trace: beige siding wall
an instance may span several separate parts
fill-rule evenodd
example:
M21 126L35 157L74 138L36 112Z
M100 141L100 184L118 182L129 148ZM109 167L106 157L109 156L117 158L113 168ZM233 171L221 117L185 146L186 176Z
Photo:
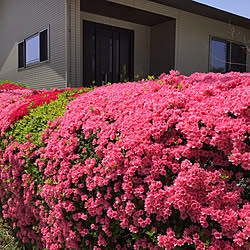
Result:
M237 26L232 26L227 23L222 22L173 8L146 0L107 0L109 1L118 3L129 6L175 18L176 20L175 49L175 69L179 70L183 74L189 75L194 72L209 72L210 41L210 38L214 36L220 38L244 44L245 41L250 41L250 30L245 29ZM248 52L247 61L247 71L250 71L250 55ZM235 34L231 31L235 29ZM164 37L167 34L163 34ZM143 46L144 41L141 45Z
M82 25L84 20L113 26L133 30L134 32L134 73L141 75L149 74L150 70L150 27L120 20L93 14L84 12L81 12L81 56L83 53L83 29ZM81 82L83 77L83 57L81 60Z
M151 27L151 33L150 40L151 38L150 47L150 74L160 75L160 74L164 72L168 72L175 67L175 41L176 21L174 20L170 21L168 21Z
M176 43L177 49L176 68L184 74L189 74L196 71L201 72L209 72L210 50L210 38L215 37L238 43L245 44L245 41L250 41L250 30L245 29L240 27L230 25L229 23L225 23L214 20L197 15L181 11L179 17L178 34L177 45ZM250 71L250 54L248 54L247 59L247 71Z
M66 1L62 0L55 0L51 1L45 0L0 0L0 45L0 80L9 80L28 84L29 87L34 88L47 88L47 89L55 87L62 88L66 87L66 36L65 30L66 16ZM17 53L17 43L22 40L49 26L50 28L50 61L22 70L17 70L17 62L18 58Z

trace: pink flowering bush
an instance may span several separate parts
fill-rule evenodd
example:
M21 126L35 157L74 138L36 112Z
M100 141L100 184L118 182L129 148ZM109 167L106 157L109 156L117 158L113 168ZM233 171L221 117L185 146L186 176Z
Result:
M12 119L10 124L0 124L2 132L0 158L0 193L3 216L11 222L24 242L30 242L39 248L58 249L227 249L250 249L250 243L250 73L206 74L196 73L188 77L182 76L172 70L168 76L164 74L157 80L153 80L99 87L67 103L65 114L52 121L48 120L46 128L42 130L40 141L33 141L28 133L25 141L20 141L13 131L17 123Z

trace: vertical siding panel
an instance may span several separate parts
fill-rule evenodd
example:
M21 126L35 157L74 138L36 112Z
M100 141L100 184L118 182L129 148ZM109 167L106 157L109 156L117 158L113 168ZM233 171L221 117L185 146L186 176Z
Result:
M80 50L80 0L68 0L69 10L68 26L69 30L68 45L69 53L68 64L69 62L68 71L69 69L68 85L72 87L78 87L82 86L80 82L80 61L81 57Z
M80 10L80 0L77 0L76 7L76 87L81 87L82 85L82 83L80 81L81 78L80 73L81 69L80 71L81 52L80 38L81 32L80 27L81 29Z

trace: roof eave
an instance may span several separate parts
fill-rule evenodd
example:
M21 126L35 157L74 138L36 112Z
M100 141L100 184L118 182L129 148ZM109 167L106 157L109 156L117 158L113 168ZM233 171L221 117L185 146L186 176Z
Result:
M239 26L248 29L250 29L250 19L240 16L221 10L190 0L184 0L186 1L180 0L150 0L154 2L155 2L172 7L203 16L210 18L227 23L233 25Z

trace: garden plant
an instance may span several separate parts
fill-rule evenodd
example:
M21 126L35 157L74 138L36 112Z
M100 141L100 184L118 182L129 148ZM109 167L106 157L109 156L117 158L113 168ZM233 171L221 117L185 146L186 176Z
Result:
M233 72L225 74L206 73L195 73L188 77L181 75L175 70L168 74L163 74L157 79L152 78L146 81L119 83L90 89L86 88L74 89L33 90L7 82L0 84L0 185L1 211L3 218L11 224L19 238L27 245L39 249L146 249L203 249L216 250L222 249L233 250L250 249L250 74Z

